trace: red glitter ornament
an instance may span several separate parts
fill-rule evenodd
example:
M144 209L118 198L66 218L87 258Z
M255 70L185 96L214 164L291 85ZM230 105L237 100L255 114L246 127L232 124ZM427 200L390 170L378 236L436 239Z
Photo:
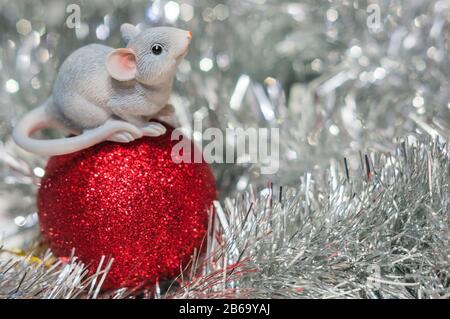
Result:
M207 163L173 163L171 156L172 147L179 141L172 141L170 137L173 129L169 127L165 135L159 137L143 138L127 144L106 142L72 154L50 158L38 195L38 210L41 229L46 241L54 253L60 257L70 256L73 247L77 257L87 265L91 273L96 271L101 256L114 257L114 262L103 286L104 289L138 285L144 282L151 283L178 275L181 266L189 260L195 248L199 248L206 232L207 224L207 209L216 197L215 181Z

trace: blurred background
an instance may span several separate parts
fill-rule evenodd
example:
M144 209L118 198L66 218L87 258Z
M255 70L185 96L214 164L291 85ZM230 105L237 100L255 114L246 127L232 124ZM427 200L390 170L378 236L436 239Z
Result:
M46 159L21 151L11 141L11 130L22 115L48 98L59 66L72 51L86 44L96 42L115 47L123 46L119 31L120 24L128 22L143 28L164 25L175 26L192 31L194 36L190 52L179 68L172 98L180 123L200 143L202 139L201 132L192 132L193 119L202 119L204 128L273 127L280 129L280 171L274 176L260 175L259 164L213 164L221 199L252 187L263 192L270 181L278 185L296 185L313 173L321 174L330 167L357 175L364 171L363 154L369 151L384 153L394 152L398 142L407 139L420 140L426 138L448 140L450 123L450 67L449 54L450 32L450 0L416 0L405 1L395 0L308 0L298 1L270 0L190 1L141 0L51 1L0 0L0 233L2 242L9 247L21 247L32 240L36 234L35 196L39 179L44 173Z

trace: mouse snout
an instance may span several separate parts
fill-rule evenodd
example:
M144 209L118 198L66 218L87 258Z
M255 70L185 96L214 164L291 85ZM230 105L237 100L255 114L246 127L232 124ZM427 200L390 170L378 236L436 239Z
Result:
M184 42L187 40L188 43L190 43L193 35L191 31L179 29L178 35L179 41Z
M176 35L176 38L174 39L176 43L176 48L174 53L177 60L179 60L183 58L187 53L192 37L192 31L182 30L179 29Z

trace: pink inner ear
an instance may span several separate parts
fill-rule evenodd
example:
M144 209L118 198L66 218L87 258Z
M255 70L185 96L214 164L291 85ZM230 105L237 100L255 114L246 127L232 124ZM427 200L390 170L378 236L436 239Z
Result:
M135 63L134 58L131 54L122 54L119 59L119 63L120 63L122 67L129 69L133 69L135 67Z
M125 81L133 79L135 75L136 71L136 64L135 57L133 51L127 48L120 48L115 50L107 56L106 66L110 75L117 80L121 81Z

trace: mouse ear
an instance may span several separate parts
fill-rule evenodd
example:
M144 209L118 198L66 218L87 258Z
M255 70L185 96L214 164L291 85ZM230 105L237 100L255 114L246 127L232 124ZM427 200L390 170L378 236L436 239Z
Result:
M127 23L125 23L121 25L120 29L123 40L127 43L136 36L140 33L140 30L136 27L134 25Z
M126 48L118 48L109 53L106 58L106 68L110 76L115 79L119 81L128 81L134 79L137 71L136 64L136 59L133 50Z

